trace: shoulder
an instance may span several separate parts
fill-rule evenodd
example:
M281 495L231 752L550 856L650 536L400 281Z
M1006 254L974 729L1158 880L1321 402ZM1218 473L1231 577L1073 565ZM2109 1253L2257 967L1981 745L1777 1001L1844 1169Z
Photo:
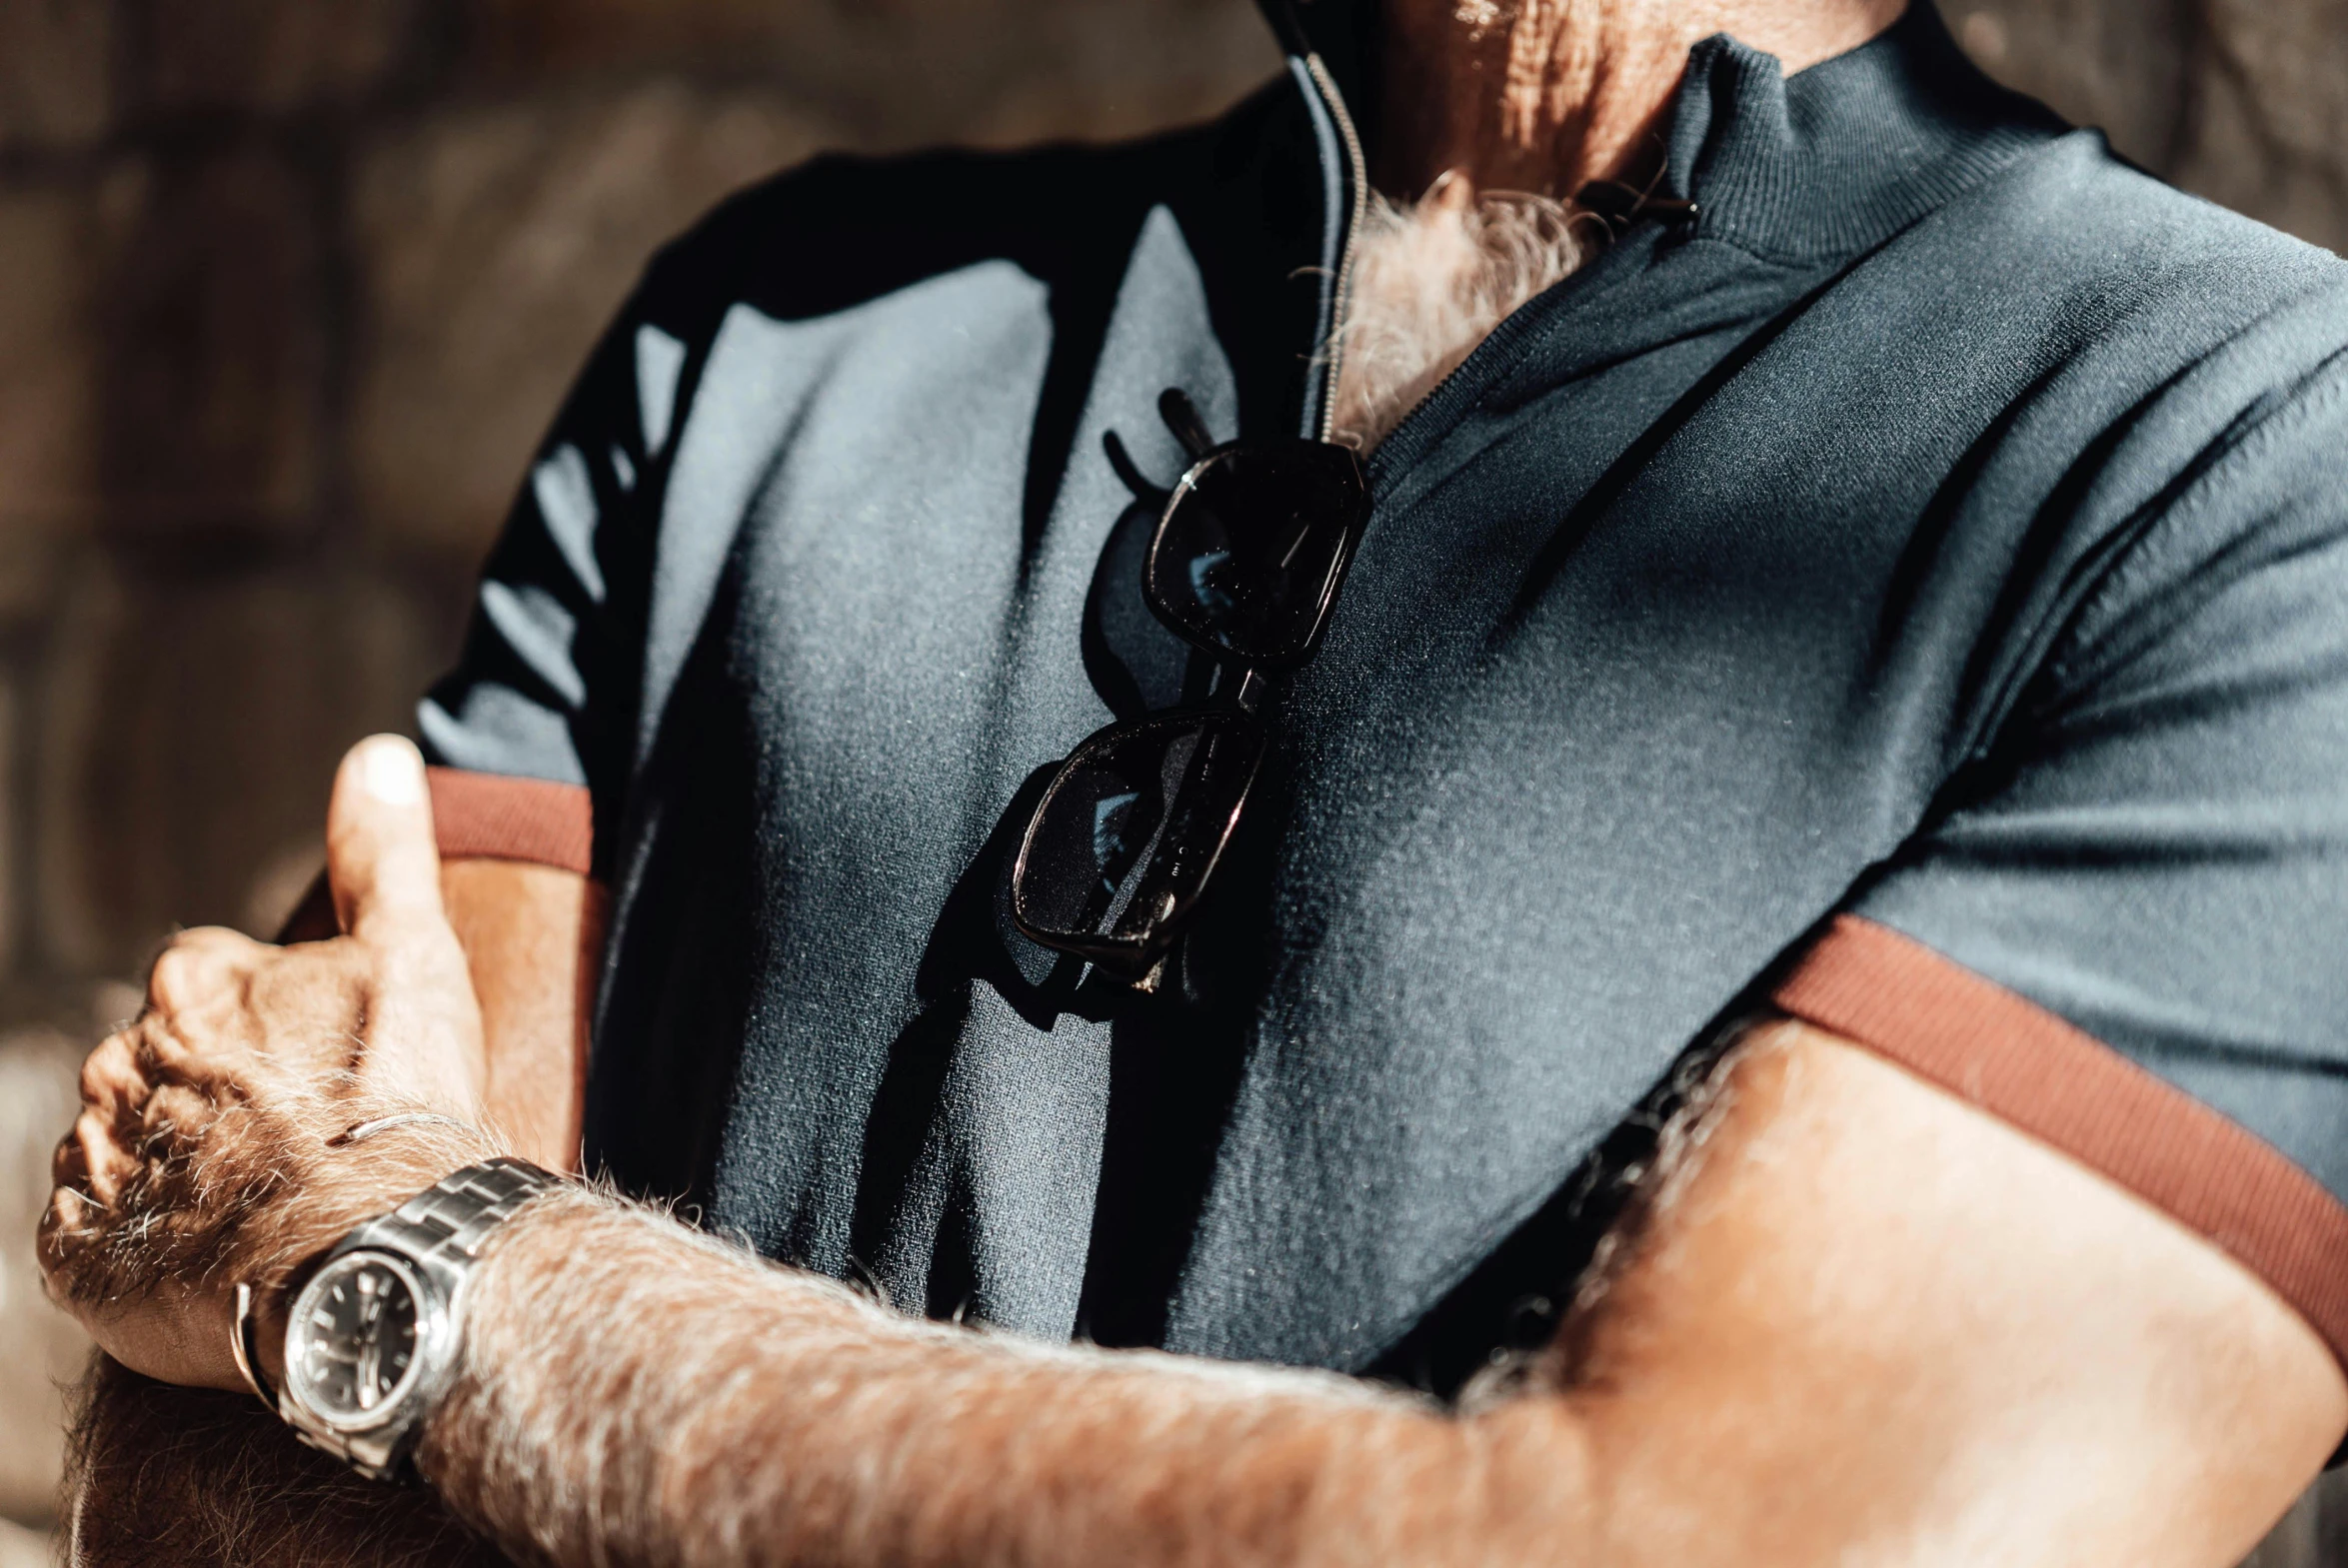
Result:
M942 275L993 261L1008 261L1049 285L1103 249L1129 240L1142 215L1190 181L1254 100L1223 121L1120 143L1048 145L1014 150L935 149L890 156L824 155L730 196L653 258L638 292L638 314L689 342L712 331L730 308L745 304L776 320L802 320L838 313Z
M2311 681L2329 681L2337 605L2348 590L2348 487L2339 458L2348 447L2348 261L2168 185L2112 156L2099 136L2084 132L2063 142L1995 199L2008 222L1983 224L1979 266L2003 280L2010 330L1983 329L1998 351L2030 365L1996 416L1994 469L2035 475L2030 547L2016 558L2045 566L2041 590L2060 607L2033 701L2059 708L2101 691L2118 670L2168 668L2183 688L2242 658L2265 657Z
M2322 357L2348 342L2348 264L2336 255L2167 184L2113 153L2100 133L2080 130L2046 145L1941 214L1928 243L1938 262L2012 283L2008 309L2084 346L2142 334L2147 343L2166 337L2176 367L2258 331L2260 323L2284 313L2301 320L2297 358Z
M2061 515L2094 536L2173 506L2224 462L2275 463L2282 447L2325 439L2341 423L2334 388L2348 365L2348 263L2325 251L2167 185L2113 155L2098 132L2075 132L2052 139L2005 166L1857 265L1835 286L1828 342L1836 359L1882 364L1899 417L1976 448L1963 473L1983 472L2057 505L2040 523Z

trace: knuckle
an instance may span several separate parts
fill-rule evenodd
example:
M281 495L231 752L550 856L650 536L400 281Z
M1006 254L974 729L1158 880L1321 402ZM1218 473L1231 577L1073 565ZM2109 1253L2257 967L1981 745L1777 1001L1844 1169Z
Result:
M84 1192L74 1186L61 1185L53 1190L40 1218L39 1227L44 1238L61 1238L61 1233L68 1234L86 1229L92 1222L93 1212Z
M247 1006L222 1005L164 1015L150 1015L137 1025L131 1047L134 1062L151 1090L165 1084L210 1080L231 1071L250 1056L255 1033L263 1024Z
M196 1052L198 1041L185 1027L181 1018L167 1020L150 1020L140 1031L134 1046L134 1057L139 1070L152 1090L182 1070L188 1061Z
M35 1234L35 1259L40 1272L43 1291L53 1303L69 1312L93 1303L105 1294L103 1257L109 1240L106 1217L79 1192L61 1189L53 1193L42 1213Z
M141 1093L136 1097L141 1102L166 1084L184 1075L192 1053L189 1043L167 1021L150 1018L136 1031L131 1044L132 1061L141 1084Z
M81 1161L84 1180L81 1187L98 1205L111 1207L130 1162L115 1143L111 1124L98 1118L95 1112L85 1111L77 1121L74 1137L81 1147Z
M198 1006L234 984L264 950L262 945L226 927L204 926L178 932L157 955L149 969L148 996L151 1007L168 1012Z
M195 999L196 988L192 957L184 948L174 945L159 953L151 965L148 977L147 996L150 1009L168 1012L187 1006Z
M61 1189L79 1187L86 1179L88 1170L86 1157L77 1127L60 1138L52 1151L51 1170L52 1187Z
M79 1080L80 1097L86 1104L95 1105L142 1093L146 1085L136 1063L135 1031L126 1029L111 1035L97 1046L84 1061Z
M65 1287L77 1251L80 1234L89 1226L88 1207L77 1192L61 1188L52 1193L50 1201L41 1214L36 1233L36 1256L45 1281L54 1292Z

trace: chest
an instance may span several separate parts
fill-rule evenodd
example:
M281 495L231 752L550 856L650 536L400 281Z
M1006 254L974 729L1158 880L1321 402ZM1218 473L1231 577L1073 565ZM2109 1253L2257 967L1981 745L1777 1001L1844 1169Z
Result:
M1100 348L1055 434L1052 300L1011 267L974 268L822 323L731 319L713 348L701 398L729 415L683 434L668 503L684 537L725 541L655 581L668 603L704 607L661 714L663 826L630 851L679 918L622 949L607 1011L730 1085L695 1187L716 1215L782 1257L879 1273L895 1297L1041 1332L1335 1365L1357 1364L1551 1191L1717 1017L1915 823L1977 717L1975 648L2000 579L1959 568L2010 540L1918 547L1979 416L1929 420L1895 366L1821 379L1818 347L1763 342L1779 296L1716 291L1692 321L1626 304L1535 356L1551 373L1530 385L1503 359L1404 423L1372 468L1376 505L1321 653L1272 698L1272 758L1171 994L1143 1007L1109 998L1011 929L1002 900L1008 851L1045 770L1101 725L1199 698L1208 672L1141 604L1141 543L1181 460L1153 407L1167 385L1187 390L1217 435L1240 424L1230 354L1172 227L1146 226Z

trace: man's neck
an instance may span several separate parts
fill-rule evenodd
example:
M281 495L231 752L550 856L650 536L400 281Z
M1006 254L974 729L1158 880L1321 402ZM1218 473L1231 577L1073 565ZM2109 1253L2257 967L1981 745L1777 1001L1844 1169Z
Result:
M1347 314L1330 352L1338 359L1332 433L1362 451L1370 450L1505 317L1570 273L1586 257L1586 226L1576 224L1569 199L1593 178L1644 184L1660 166L1660 126L1694 43L1722 30L1776 56L1789 73L1855 47L1896 21L1906 0L1386 0L1376 198L1365 214Z
M1448 173L1464 177L1470 189L1568 197L1591 179L1641 180L1659 157L1658 122L1667 110L1692 44L1721 31L1779 59L1788 74L1856 47L1895 22L1907 0L1383 0L1384 38L1377 186L1394 199L1410 201Z

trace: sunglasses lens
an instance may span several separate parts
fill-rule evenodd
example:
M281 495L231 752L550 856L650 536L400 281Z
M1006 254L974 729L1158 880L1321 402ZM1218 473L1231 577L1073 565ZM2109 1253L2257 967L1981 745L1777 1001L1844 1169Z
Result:
M1040 942L1100 960L1139 963L1165 944L1198 896L1233 827L1263 752L1261 732L1238 714L1211 713L1148 721L1105 731L1086 743L1063 765L1030 822L1015 872L1012 909L1021 928Z
M1297 441L1232 448L1209 458L1185 477L1167 508L1148 563L1148 595L1160 615L1195 641L1241 661L1262 664L1295 663L1310 654L1337 589L1353 537L1367 513L1367 488L1358 461L1349 449L1326 443Z

